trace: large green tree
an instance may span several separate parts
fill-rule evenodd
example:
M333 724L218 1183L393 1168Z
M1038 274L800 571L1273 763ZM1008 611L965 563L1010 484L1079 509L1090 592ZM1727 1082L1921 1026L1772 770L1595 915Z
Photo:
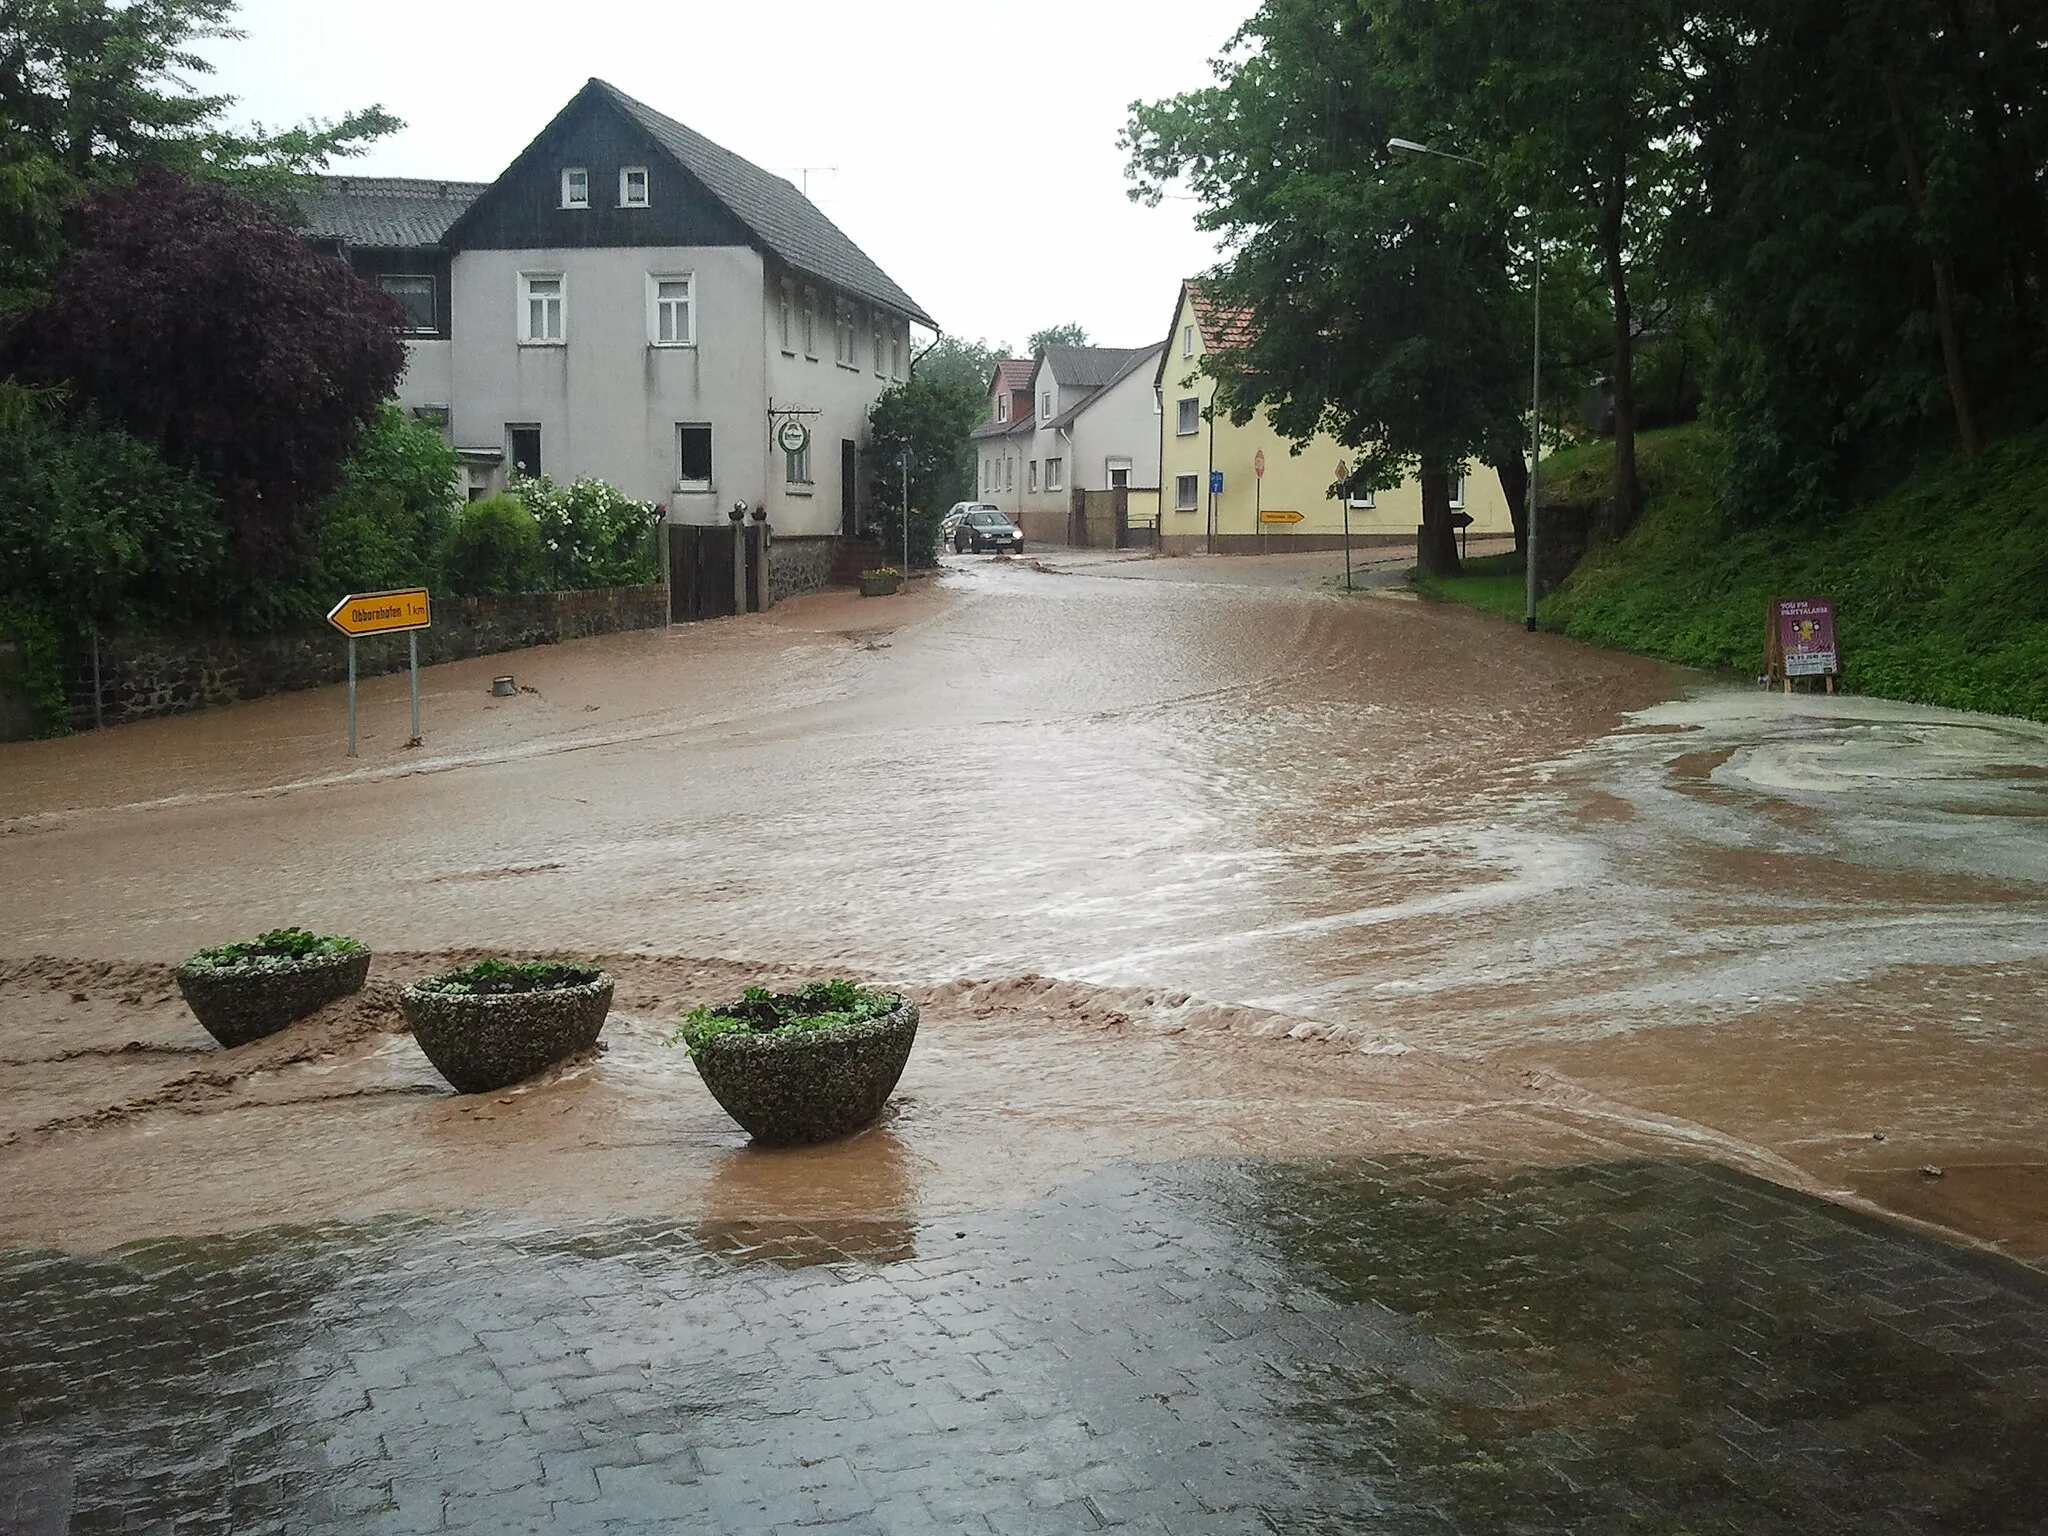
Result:
M1697 0L1677 63L1691 89L1690 132L1700 147L1701 200L1680 222L1686 256L1709 291L1723 345L1711 400L1732 445L1731 501L1752 515L1824 510L1870 474L1895 470L1904 452L1944 436L1971 453L2002 423L2040 419L2048 364L2048 224L2043 192L2048 146L2048 10L1994 0Z
M1438 161L1424 167L1391 164L1386 144L1418 117L1427 92L1373 0L1265 0L1217 65L1218 84L1159 103L1136 105L1124 138L1137 197L1155 199L1178 180L1202 203L1198 226L1223 235L1231 257L1211 279L1220 301L1249 307L1257 319L1242 349L1211 354L1205 366L1219 381L1220 406L1241 422L1264 410L1278 430L1301 444L1326 431L1360 453L1358 483L1388 486L1412 469L1420 480L1423 500L1422 567L1438 574L1458 568L1449 492L1458 468L1471 458L1510 463L1509 494L1517 499L1527 350L1516 341L1527 313L1513 281L1512 207L1476 169Z
M886 552L897 553L902 547L905 514L902 454L910 453L909 490L910 559L914 566L928 566L937 560L937 523L952 502L970 497L975 489L970 434L983 414L987 378L968 372L957 357L947 366L929 369L922 358L908 381L882 394L870 412L870 457L875 505L881 510L877 530Z
M280 132L227 124L232 98L193 87L213 70L198 44L239 35L231 25L236 0L6 0L0 7L0 309L13 307L37 295L68 252L72 232L68 215L84 198L114 189L150 167L226 183L287 216L306 178L400 125L378 106L353 112L336 122L312 121Z

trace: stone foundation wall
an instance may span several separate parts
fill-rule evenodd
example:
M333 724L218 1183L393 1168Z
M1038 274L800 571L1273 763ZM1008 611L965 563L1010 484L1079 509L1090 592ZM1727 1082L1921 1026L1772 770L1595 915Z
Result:
M771 607L790 597L831 585L835 564L842 541L838 535L808 536L776 537L769 546L768 603Z
M318 627L259 637L177 634L107 636L102 639L100 701L106 724L113 725L347 680L347 641L324 623ZM667 619L666 589L659 585L465 599L445 598L433 602L433 628L418 633L421 665L438 664L592 636L665 626ZM84 649L66 657L67 690L74 729L94 724L92 653ZM407 665L407 637L401 635L358 641L358 676L374 676L401 670Z

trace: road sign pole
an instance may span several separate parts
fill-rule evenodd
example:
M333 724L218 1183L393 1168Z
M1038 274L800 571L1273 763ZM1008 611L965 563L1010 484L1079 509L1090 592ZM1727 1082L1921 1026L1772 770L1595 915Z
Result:
M352 758L358 756L357 745L357 641L352 635L348 641L347 755Z
M1350 519L1350 498L1348 490L1342 491L1346 589L1348 593L1353 590L1352 553Z
M417 637L417 631L408 632L411 685L411 717L412 721L411 744L417 745L421 739Z

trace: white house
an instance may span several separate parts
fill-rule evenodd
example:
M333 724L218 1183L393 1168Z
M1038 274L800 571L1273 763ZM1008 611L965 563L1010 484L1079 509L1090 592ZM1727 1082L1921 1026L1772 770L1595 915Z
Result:
M1164 345L1133 349L1052 345L1030 361L1000 360L990 381L988 418L974 431L981 498L1002 508L1023 526L1028 541L1066 541L1074 491L1129 490L1141 516L1149 517L1156 508L1160 460L1159 405L1153 377Z
M867 414L878 395L909 375L913 326L936 330L931 317L796 188L599 80L592 79L492 184L335 178L305 202L311 233L407 305L410 361L399 398L419 416L440 421L463 459L472 496L501 487L510 468L567 479L592 475L666 508L671 523L719 524L734 507L765 508L779 537L851 534L860 528Z

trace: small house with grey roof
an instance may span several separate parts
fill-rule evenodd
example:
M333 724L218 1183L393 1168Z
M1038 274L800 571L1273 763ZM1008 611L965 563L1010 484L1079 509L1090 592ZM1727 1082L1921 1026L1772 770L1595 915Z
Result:
M634 496L665 505L672 523L721 524L733 508L765 509L779 536L852 534L860 529L867 414L878 395L908 377L914 328L937 329L923 309L796 188L600 80L591 79L494 183L332 177L303 203L311 234L405 306L409 363L399 398L417 416L440 423L461 456L472 496L502 488L510 471L604 478Z
M974 431L980 498L1008 512L1032 542L1067 543L1076 492L1128 490L1129 515L1139 521L1156 517L1159 482L1158 396L1154 377L1163 346L1125 348L1055 345L1042 349L1033 360L999 359L989 385L989 414Z

